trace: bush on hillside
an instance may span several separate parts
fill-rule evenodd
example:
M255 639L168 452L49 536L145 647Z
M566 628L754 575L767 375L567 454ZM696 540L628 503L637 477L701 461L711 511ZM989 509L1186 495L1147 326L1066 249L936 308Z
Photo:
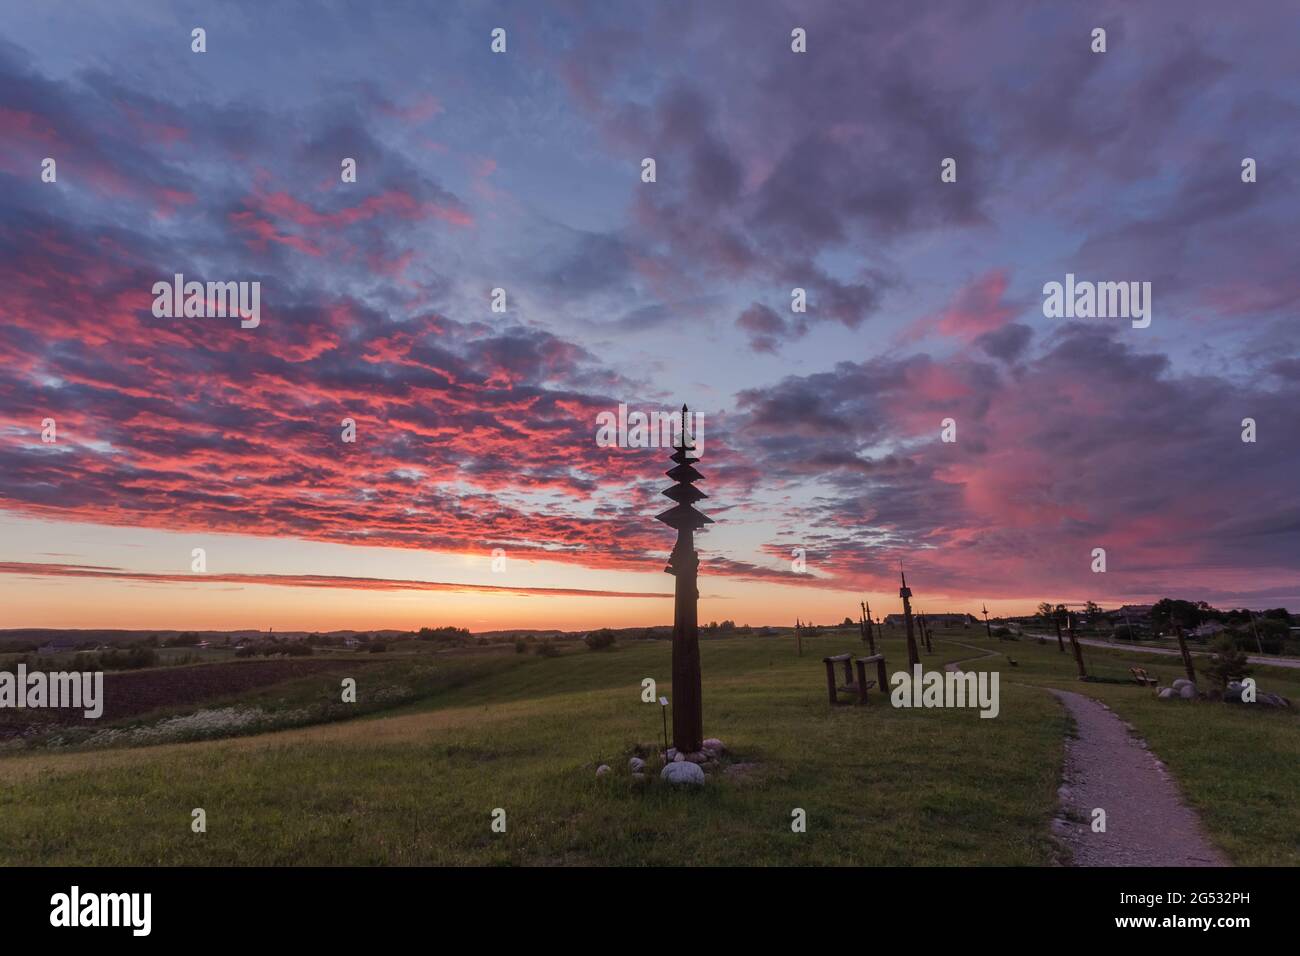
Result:
M1210 664L1203 669L1214 685L1223 690L1229 682L1240 679L1250 673L1246 653L1241 650L1230 636L1220 634L1211 645L1213 652Z
M73 669L78 671L115 670L131 670L158 666L158 656L156 651L148 647L133 647L128 649L115 649L98 652L79 652L73 659Z

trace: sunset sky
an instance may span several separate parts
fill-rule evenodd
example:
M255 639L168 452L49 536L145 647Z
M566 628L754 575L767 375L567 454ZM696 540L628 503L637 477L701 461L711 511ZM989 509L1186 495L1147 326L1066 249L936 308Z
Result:
M622 626L671 623L666 486L667 450L599 447L595 419L604 411L690 407L704 414L701 509L716 521L701 537L701 618L770 625L843 619L865 596L879 615L896 612L900 561L922 610L1028 612L1041 600L1111 604L1176 596L1228 606L1300 606L1300 256L1299 252L1300 18L1263 3L481 2L452 3L5 3L0 48L0 627L299 628ZM261 326L227 318L154 318L152 285L177 273L198 281L261 281ZM1153 320L1044 318L1043 285L1078 279L1153 283ZM790 51L792 28L807 29L808 53ZM791 288L807 289L808 312L791 312ZM939 182L943 158L957 159L957 183ZM1107 29L1107 52L1090 51L1092 28ZM344 157L357 159L357 182L339 181ZM192 28L206 29L207 53L191 52ZM1258 182L1242 183L1242 158L1257 161ZM490 52L495 27L507 30L507 53ZM642 158L656 159L657 182L641 182ZM57 160L57 182L41 182L43 158ZM192 549L206 549L207 572L191 571ZM1092 573L1093 548L1106 549L1107 572ZM495 287L507 292L505 315L489 308ZM1241 441L1243 418L1256 420L1258 441ZM943 419L956 421L956 442L939 440ZM342 442L342 419L356 421L356 443Z

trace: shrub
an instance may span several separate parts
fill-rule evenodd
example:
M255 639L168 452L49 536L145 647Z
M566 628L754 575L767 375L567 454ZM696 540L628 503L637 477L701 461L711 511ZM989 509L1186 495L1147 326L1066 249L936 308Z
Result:
M367 648L369 653L381 653L387 650L386 644L384 642L372 641Z
M537 656L551 658L559 656L560 652L558 648L550 641L540 641L534 648L534 652Z
M616 640L616 636L615 632L607 628L596 631L590 633L585 636L584 641L589 649L594 651L608 648L614 645Z
M1286 639L1290 636L1289 625L1285 622L1274 617L1257 620L1255 629L1259 636L1259 643L1266 653L1280 653L1284 650Z
M1213 653L1210 664L1203 669L1213 684L1222 690L1232 680L1239 680L1250 672L1246 654L1238 648L1230 636L1221 635L1214 640L1211 646Z
M517 654L525 654L528 646L526 641L521 638L517 638L514 642L514 649Z
M97 653L88 653L84 659L88 666L77 668L91 670L125 670L146 668L156 666L158 662L158 654L150 647L139 646L124 650L113 649Z

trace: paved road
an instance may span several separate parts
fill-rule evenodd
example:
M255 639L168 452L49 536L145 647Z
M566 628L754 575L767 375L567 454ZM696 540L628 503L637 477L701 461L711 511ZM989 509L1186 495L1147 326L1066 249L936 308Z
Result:
M1112 642L1091 638L1076 638L1081 645L1125 649L1136 652L1181 657L1180 652L1174 649L1119 642ZM1292 658L1251 655L1246 659L1252 664L1290 668L1300 668L1300 660ZM1055 634L1024 632L1025 637L1041 637L1055 642ZM1209 652L1193 650L1189 652L1194 656L1209 656Z

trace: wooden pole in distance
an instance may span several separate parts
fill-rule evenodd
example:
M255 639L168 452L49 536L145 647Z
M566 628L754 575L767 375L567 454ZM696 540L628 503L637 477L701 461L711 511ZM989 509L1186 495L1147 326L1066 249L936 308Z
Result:
M1067 631L1073 650L1077 666L1079 679L1085 679L1088 677L1080 645L1075 634L1073 623L1073 617L1071 612L1067 612Z
M1192 659L1185 639L1184 630L1180 624L1176 628L1176 636L1187 678L1191 683L1196 684L1196 676Z
M906 586L905 574L900 571L902 585L899 593L903 601L908 655L908 665L910 674L918 663L919 665L919 656L914 631L914 625L910 600L912 590Z

